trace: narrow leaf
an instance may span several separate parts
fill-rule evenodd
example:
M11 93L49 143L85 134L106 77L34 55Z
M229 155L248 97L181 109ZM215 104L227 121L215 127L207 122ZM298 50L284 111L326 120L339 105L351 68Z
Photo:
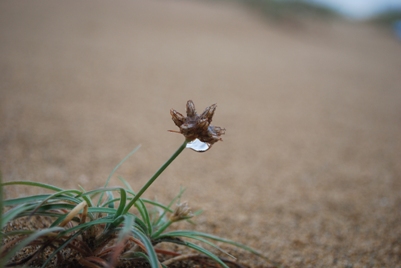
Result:
M109 175L105 183L104 187L107 187L109 183L109 182L114 174L121 165L130 157L139 149L141 145L138 145L135 149L130 152L124 159L119 162ZM100 203L103 197L103 193L102 193L99 199L97 206L100 206Z
M4 257L5 260L9 260L18 252L23 248L29 245L29 244L42 236L44 236L50 233L59 232L64 230L64 228L58 227L52 227L54 228L49 228L34 232L34 233L25 239L24 239L17 244L13 247L11 249Z

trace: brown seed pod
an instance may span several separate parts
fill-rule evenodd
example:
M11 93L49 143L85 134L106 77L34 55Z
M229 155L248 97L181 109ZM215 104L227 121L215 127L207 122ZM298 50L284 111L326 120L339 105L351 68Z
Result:
M203 113L199 116L196 112L195 106L192 100L188 100L186 107L186 111L187 117L185 117L174 109L170 109L170 113L174 122L180 129L179 133L183 134L187 141L192 141L198 139L203 142L207 143L211 146L216 142L222 140L221 135L225 135L225 129L220 127L209 125L212 121L213 116L217 106L218 105L214 104L206 108Z

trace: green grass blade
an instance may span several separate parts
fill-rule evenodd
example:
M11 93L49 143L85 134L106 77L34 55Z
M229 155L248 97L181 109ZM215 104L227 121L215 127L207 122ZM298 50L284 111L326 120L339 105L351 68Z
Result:
M57 211L57 210L61 212L60 210L67 210L67 211L72 209L75 208L76 204L64 203L49 203L47 204L42 206L38 211Z
M128 214L123 216L124 217L123 226L120 232L119 231L118 241L117 243L123 240L131 233L131 229L134 223L134 216Z
M142 219L146 226L146 233L149 237L152 234L153 230L152 224L151 224L149 215L148 211L146 207L141 199L138 199L136 203L135 202L135 206L138 210L141 215Z
M116 209L115 208L111 208L105 207L106 208L100 207L101 208L95 207L91 207L93 208L88 208L88 212L95 213L109 214L111 215L116 213Z
M40 216L47 217L58 218L66 214L61 212L62 211L57 212L49 211L38 211L36 212L35 212L34 216ZM31 212L27 212L29 211L25 212L24 212L17 216L20 217L25 217L23 216L29 217L30 214L31 216ZM51 227L53 227L52 225Z
M43 194L41 195L37 195L24 197L12 199L5 200L3 205L6 206L11 206L23 204L30 204L39 202L43 202L44 200L48 200L51 195L47 194ZM57 196L56 200L59 201L63 200L66 201L74 203L79 203L83 201L79 199L68 195L64 195L62 196Z
M160 224L164 217L167 212L173 212L173 209L172 211L171 207L176 201L180 199L182 195L185 191L185 188L180 188L180 190L177 196L173 198L173 199L169 204L167 207L168 207L168 210L165 209L161 215L160 215L155 224L156 226Z
M127 196L126 191L122 188L120 188L120 202L119 206L115 215L115 219L116 218L122 215L123 212L126 204Z
M216 249L230 257L234 259L236 259L235 257L212 242L211 242L208 240L202 238L198 236L188 235L182 235L179 237L184 237L188 238L193 239L206 244ZM157 237L153 237L154 241L155 240L159 239ZM171 238L175 238L179 236L171 236ZM162 240L163 242L163 239Z
M55 199L58 201L63 199L63 194L67 194L72 192L74 193L78 193L79 196L81 193L80 191L76 190L63 190L65 191L61 191L48 196L48 197L42 200L36 207L32 212L33 215L41 206L42 206L47 202L51 200L51 199ZM78 199L77 199L77 201L82 201ZM68 198L70 198L69 195Z
M115 191L124 191L126 197L126 189L125 189L121 187L110 187L106 188L100 188L83 193L82 196L91 196L101 193L99 194L104 195L105 192L108 195L107 200L101 206L99 201L97 207L102 207L107 206L110 208L114 208L114 202L119 200L119 198L114 198L112 192Z
M84 196L86 196L98 194L104 192L104 193L116 191L120 191L120 189L124 189L125 190L124 188L120 187L107 187L103 188L104 187L100 188L94 190L88 191L82 194Z
M23 185L35 187L38 187L54 191L62 191L63 189L47 184L43 183L28 181L9 181L11 182L7 182L3 183L3 186L16 185Z
M93 207L93 203L91 198L90 195L82 195L82 198L85 200L88 205L88 207ZM80 185L77 186L81 189L80 192L81 194L84 193L88 192ZM77 198L80 196L76 196Z
M178 230L179 231L174 231L163 234L159 236L159 239L163 239L164 236L167 237L182 236L195 238L196 237L201 237L233 245L239 248L243 249L256 255L267 260L272 263L275 264L275 262L270 260L269 258L260 252L252 248L240 243L236 242L232 240L226 239L206 233L194 231Z
M135 223L134 227L138 229L141 232L145 234L147 233L147 226L140 218L136 217L135 218Z
M128 212L129 210L136 202L146 191L166 168L172 163L181 152L185 149L188 142L187 140L184 140L183 144L179 147L167 161L158 169L155 173L145 184L128 204L126 207L125 212Z
M85 229L83 229L77 232L66 240L65 242L60 245L53 251L51 255L48 256L48 257L41 267L41 268L45 268L47 266L48 262L52 260L56 255L57 253L63 249L70 243L78 236L82 234L83 231L85 231Z
M133 192L133 190L130 185L123 177L119 176L118 175L118 179L124 184L127 189Z
M89 227L101 224L109 224L114 222L114 219L111 217L105 217L103 218L97 219L92 221L80 224L76 226L71 227L60 233L60 236L66 235L75 231L77 231Z
M138 145L135 149L130 152L125 158L121 160L111 172L108 177L105 183L104 187L107 187L112 177L119 167L130 157L142 146L140 145ZM103 197L103 193L102 193L99 199L97 206L100 206L100 203Z
M54 228L49 228L34 232L33 234L19 242L13 247L11 249L4 257L5 260L9 260L18 252L23 248L27 246L32 242L44 235L55 232L59 232L64 230L64 228L58 227L52 227Z
M51 225L54 226L58 224L58 223L64 219L68 212L60 212L63 210L69 211L76 207L75 205L67 203L52 203L41 206L38 210L35 211L35 215L39 215L59 218ZM3 218L1 223L3 228L8 222L18 217L30 216L33 210L37 206L34 204L30 205L24 204L13 208L3 214ZM88 214L97 213L109 214L113 215L116 213L116 209L104 208L88 207Z
M120 200L120 198L115 198L111 200L109 200L101 205L103 206L101 207L106 207L110 208L110 204L117 202L121 201Z
M146 199L142 199L141 197L141 200L145 203L147 203L154 206L159 207L166 211L170 212L174 212L173 211L171 208L161 204L155 201L150 200Z
M168 239L162 241L167 242L168 242L177 244L185 246L189 248L191 248L205 255L211 259L212 259L225 268L229 268L224 262L220 260L220 258L211 252L197 245L190 242L186 241L171 239L172 240Z
M15 230L4 233L4 237L21 236L27 236L32 234L36 232L38 230L30 230L22 229L18 229L16 230Z
M3 206L7 207L8 206L14 206L24 204L30 204L40 202L44 200L50 196L49 194L42 194L40 195L35 195L24 197L17 198L13 199L4 200L3 202Z
M124 259L135 259L142 258L146 260L150 263L149 258L145 253L141 252L131 252L127 253L124 253L123 257L121 258Z
M141 241L144 245L147 251L148 259L149 257L149 262L152 268L159 268L159 262L155 251L151 241L149 239L145 234L134 228L131 229L131 230L135 236L137 236Z
M162 208L163 210L167 210L169 212L174 212L172 211L174 210L170 209L171 205L167 206L164 205L156 201L151 200L143 198L140 199L145 203L146 203ZM128 194L129 194L135 197L136 193L131 190L126 190ZM131 201L134 198L126 198Z
M108 197L107 198L108 201L114 199L114 197L111 191L107 191L106 193ZM114 208L114 203L109 203L109 208Z
M160 207L161 209L166 210L171 213L173 210L166 206L162 204L152 200L146 199L142 199L141 197L141 199L143 202L144 203L152 205L156 207ZM120 200L120 198L115 198L111 200L110 200L103 204L102 203L103 208L104 206L108 206L109 203L119 202ZM198 215L201 213L198 213L203 211L195 212L194 211L194 215ZM132 200L132 198L128 198L127 196L127 200Z
M35 207L34 205L21 205L12 209L11 209L2 215L1 229L3 229L6 225L9 222L16 218L22 213L31 209Z

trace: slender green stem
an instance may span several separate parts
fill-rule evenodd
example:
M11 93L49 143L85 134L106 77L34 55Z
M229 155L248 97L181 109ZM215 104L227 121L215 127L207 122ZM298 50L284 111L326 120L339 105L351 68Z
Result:
M174 160L181 152L185 149L188 142L186 139L184 142L178 149L157 171L151 178L140 190L135 196L129 203L126 207L123 213L124 214L128 212L128 211L135 203L148 188L158 177Z
M156 238L170 226L173 222L174 221L169 220L161 226L153 235L152 233L152 238Z

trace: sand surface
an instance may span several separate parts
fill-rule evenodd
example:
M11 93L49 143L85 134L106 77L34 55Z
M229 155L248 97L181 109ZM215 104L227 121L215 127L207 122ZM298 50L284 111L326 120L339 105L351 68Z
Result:
M183 136L166 131L176 128L169 114L171 107L184 113L186 101L192 98L200 113L207 105L218 104L213 123L227 129L224 139L204 154L185 150L150 188L145 197L168 203L183 186L187 188L183 198L194 210L203 208L205 212L195 219L195 228L250 245L286 267L401 267L401 44L390 33L369 25L329 20L276 22L264 19L260 14L238 5L225 2L172 1L0 1L0 167L5 181L28 180L50 183L60 187L93 189L102 185L115 165L139 144L141 149L121 167L113 178L112 185L120 185L117 176L123 176L137 191L156 170L183 142ZM269 267L266 262L247 253L230 251L251 267ZM7 198L39 192L34 189L7 187ZM192 228L187 223L181 228Z

